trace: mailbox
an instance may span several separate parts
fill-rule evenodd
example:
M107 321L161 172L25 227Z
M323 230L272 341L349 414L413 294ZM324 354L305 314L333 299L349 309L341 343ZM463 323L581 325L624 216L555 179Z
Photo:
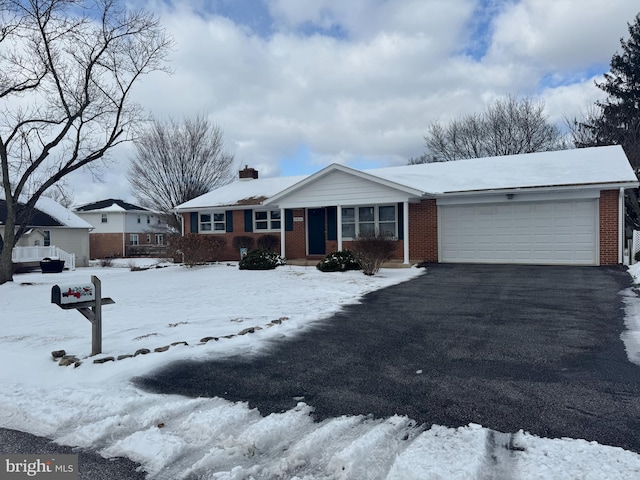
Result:
M66 285L53 285L51 293L51 303L57 304L62 308L70 309L79 307L79 304L95 303L96 298L95 286L91 283L86 284Z

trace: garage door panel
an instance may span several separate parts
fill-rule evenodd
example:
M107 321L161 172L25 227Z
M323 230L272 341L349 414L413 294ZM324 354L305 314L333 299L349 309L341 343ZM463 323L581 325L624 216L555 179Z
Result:
M487 205L450 205L440 206L441 222L441 262L473 262L559 264L597 264L597 238L598 212L596 199L549 202L528 202Z

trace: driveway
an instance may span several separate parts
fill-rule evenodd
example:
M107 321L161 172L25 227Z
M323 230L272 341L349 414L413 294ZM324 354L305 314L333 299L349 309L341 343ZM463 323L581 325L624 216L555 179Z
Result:
M624 269L616 267L564 267L460 265L432 265L420 278L367 295L361 304L350 306L293 339L278 340L266 353L250 358L235 357L217 361L175 363L149 377L137 379L139 385L152 391L193 396L218 396L233 401L246 401L264 415L289 409L301 400L314 407L317 420L344 415L371 414L377 418L403 414L421 423L454 427L475 423L503 432L515 432L521 429L540 436L581 438L640 452L640 367L628 361L620 335L623 330L623 305L619 292L631 286L631 279ZM295 292L282 292L283 299L295 300Z

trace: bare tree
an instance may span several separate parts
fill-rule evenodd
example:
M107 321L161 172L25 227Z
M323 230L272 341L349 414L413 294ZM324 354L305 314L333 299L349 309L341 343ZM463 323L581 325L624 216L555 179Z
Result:
M468 115L454 120L445 126L438 122L430 124L425 140L426 151L421 157L410 159L410 164L451 161L463 159L517 154L556 150L568 148L559 128L549 122L544 112L544 104L527 98L520 100L510 96L505 99L497 101L481 113Z
M149 129L141 133L135 143L137 156L132 162L128 174L134 196L144 206L164 214L168 224L179 231L180 227L180 219L172 211L175 206L208 192L231 181L232 177L231 168L234 156L224 152L223 131L202 114L192 118L186 118L181 122L171 119L164 121L155 120Z
M156 70L166 70L165 60L172 43L156 18L148 12L127 10L115 0L0 0L0 135L1 180L7 207L3 247L0 256L0 284L12 280L11 250L24 232L35 204L42 194L69 174L103 158L114 146L132 139L134 126L142 117L141 108L130 100L131 89L143 75ZM24 204L24 208L18 209L19 198Z

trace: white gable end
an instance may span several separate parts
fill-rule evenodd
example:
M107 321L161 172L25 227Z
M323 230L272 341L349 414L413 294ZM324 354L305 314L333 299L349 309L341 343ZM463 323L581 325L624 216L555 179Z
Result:
M341 171L331 171L309 184L290 193L277 200L277 205L282 208L309 208L333 205L356 205L390 203L402 202L408 200L411 195L400 190Z

